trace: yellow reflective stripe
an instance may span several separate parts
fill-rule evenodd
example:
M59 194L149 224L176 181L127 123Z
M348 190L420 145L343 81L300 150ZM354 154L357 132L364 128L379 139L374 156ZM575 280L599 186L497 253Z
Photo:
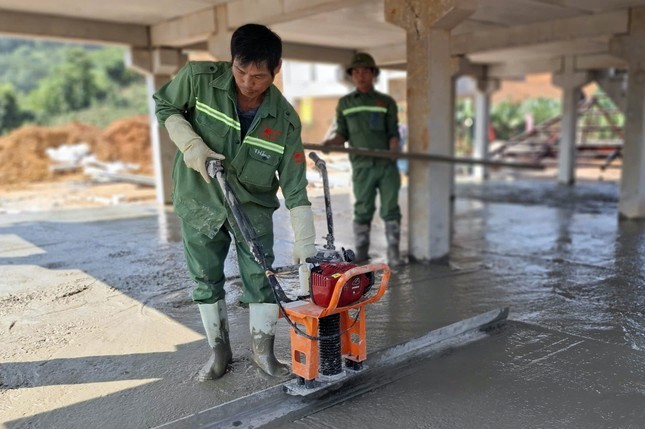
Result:
M251 145L260 147L280 154L284 154L284 147L274 143L251 136L246 136L243 142Z
M229 126L239 131L240 131L240 123L234 119L215 109L203 103L196 99L196 109L219 121L224 123Z
M343 115L347 115L353 113L364 111L374 112L378 112L387 113L387 109L386 107L374 106L357 106L359 107L355 107L344 109L342 112Z

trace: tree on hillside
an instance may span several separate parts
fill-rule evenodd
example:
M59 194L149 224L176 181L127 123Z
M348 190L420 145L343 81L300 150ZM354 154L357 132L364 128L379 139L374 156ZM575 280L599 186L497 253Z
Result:
M25 122L32 119L32 115L27 112L21 110L17 102L16 92L12 85L8 84L2 84L0 87L0 135L21 125Z
M74 47L68 49L65 54L65 62L57 67L53 72L41 81L37 89L28 95L28 103L32 111L39 112L40 119L82 109L89 107L94 99L106 96L98 87L95 81L95 77L92 71L93 65L88 56L87 52L80 48Z
M143 76L126 67L124 60L125 53L123 48L117 47L105 47L91 52L90 57L96 69L98 77L98 83L101 87L105 86L103 82L107 82L118 87L126 87L134 83L144 83Z
M18 93L28 93L35 89L40 81L44 78L64 60L62 53L69 45L65 43L44 41L7 38L0 38L0 82L11 83Z

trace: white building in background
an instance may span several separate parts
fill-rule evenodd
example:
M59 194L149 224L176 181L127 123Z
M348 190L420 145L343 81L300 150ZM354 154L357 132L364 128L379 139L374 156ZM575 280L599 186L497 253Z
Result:
M290 60L283 60L282 72L284 85L283 95L292 103L297 99L307 97L325 97L334 96L341 97L353 89L351 79L346 76L344 67L334 64L305 62ZM400 79L406 77L406 71L388 70L382 69L375 86L378 91L388 93L388 83L390 79ZM457 79L456 88L458 96L473 95L476 89L474 79L464 76Z
M326 63L316 63L288 60L283 60L282 72L282 92L289 102L298 110L303 126L303 138L307 141L318 141L332 131L335 118L335 107L339 99L353 90L353 85L350 78L346 75L344 66ZM395 78L404 78L406 73L402 71L381 70L380 75L376 82L375 86L378 91L388 93L388 82Z
M353 89L352 81L347 77L343 66L325 63L313 63L288 60L284 60L282 69L284 88L283 93L288 100L293 103L297 99L307 97L340 97L345 95ZM394 78L402 78L407 74L403 71L382 70L375 86L377 90L383 92L388 93L388 80Z

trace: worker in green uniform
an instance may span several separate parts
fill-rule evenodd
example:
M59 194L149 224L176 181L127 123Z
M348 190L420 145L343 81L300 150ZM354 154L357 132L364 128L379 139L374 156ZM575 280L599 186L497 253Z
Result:
M346 71L357 89L340 99L336 111L336 128L332 136L321 143L326 146L343 144L347 141L350 147L355 148L399 151L398 108L393 98L374 89L374 81L379 74L379 69L370 55L365 53L356 53ZM352 183L354 199L353 225L357 262L368 260L371 224L375 210L375 199L378 191L380 197L380 215L385 224L387 244L387 258L390 265L398 265L400 261L399 247L401 214L398 199L400 184L400 174L395 160L350 154L350 160L352 168Z
M156 116L178 148L173 169L173 205L181 221L184 251L190 276L197 283L191 295L198 306L212 354L198 374L198 380L221 378L232 359L224 287L224 263L233 237L244 291L239 301L249 304L253 360L266 373L273 376L285 376L290 369L276 359L273 349L278 310L272 290L260 266L254 259L235 222L216 181L211 182L205 164L208 158L222 159L226 178L254 228L269 265L274 261L272 215L279 206L277 191L281 187L295 237L293 249L294 262L301 263L316 253L314 243L315 235L311 205L307 196L306 163L301 137L301 124L297 113L272 83L281 66L282 42L278 35L263 25L247 24L234 31L231 40L231 62L189 62L153 96L156 103Z

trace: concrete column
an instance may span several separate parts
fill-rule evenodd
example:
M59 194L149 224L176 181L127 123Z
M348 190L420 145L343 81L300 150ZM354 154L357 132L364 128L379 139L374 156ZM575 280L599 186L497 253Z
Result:
M628 81L624 131L625 137L622 152L623 161L619 205L619 216L626 218L645 218L645 8L636 8L631 10L631 22L630 35L613 38L610 45L612 54L628 61Z
M575 69L575 57L565 57L563 60L562 72L553 75L552 80L553 84L562 88L562 114L560 136L558 155L558 183L566 185L573 185L575 181L576 145L578 110L578 105L580 88L590 81L592 78L588 72L577 72Z
M177 149L171 140L165 128L159 125L155 113L155 107L152 95L160 88L172 78L168 75L155 75L149 74L145 76L149 106L150 126L150 133L151 143L153 147L153 163L155 178L157 202L161 204L171 204L173 160Z
M622 151L623 162L619 206L619 216L626 218L645 218L645 7L630 8L630 20L629 35L613 37L610 44L610 53L615 56L626 60L628 67L628 75L627 96L625 112L625 138Z
M627 108L624 134L625 139L622 152L622 172L620 193L619 210L620 215L627 218L645 218L645 92L645 68L636 69L630 66L628 81ZM645 39L638 43L645 43Z
M408 37L407 49L408 95L409 151L423 153L453 156L452 130L453 126L452 101L452 78L450 66L449 41L449 32L442 30L430 30L421 40ZM409 256L418 260L432 262L446 262L449 255L451 231L451 199L453 176L453 167L448 163L410 161L408 197L409 203Z
M177 71L186 61L187 57L178 50L172 49L157 49L153 50L131 49L126 62L130 67L144 75L146 80L147 96L150 120L150 134L152 149L157 201L161 204L171 204L173 162L176 151L176 147L169 137L165 129L158 124L155 114L155 105L152 96L157 90L171 79L173 73Z
M456 0L386 0L385 5L386 20L407 30L407 77L409 140L409 151L414 152L453 156L453 112L451 108L453 101L453 68L450 51L450 29L474 11L473 2ZM451 230L451 193L453 178L453 167L448 163L411 161L409 169L409 255L411 259L426 262L446 263L449 257Z
M210 35L207 40L207 49L210 55L211 55L220 61L227 61L232 60L230 57L230 42L233 31L229 30L228 11L229 9L228 4L222 4L217 6L216 7L216 24L217 32Z
M490 120L490 99L493 92L499 89L500 83L498 79L493 79L481 78L477 80L477 91L475 97L475 126L473 150L473 158L484 160L488 159L489 143L488 131ZM474 165L472 174L475 179L480 180L484 180L488 179L488 170L486 166L482 165Z

